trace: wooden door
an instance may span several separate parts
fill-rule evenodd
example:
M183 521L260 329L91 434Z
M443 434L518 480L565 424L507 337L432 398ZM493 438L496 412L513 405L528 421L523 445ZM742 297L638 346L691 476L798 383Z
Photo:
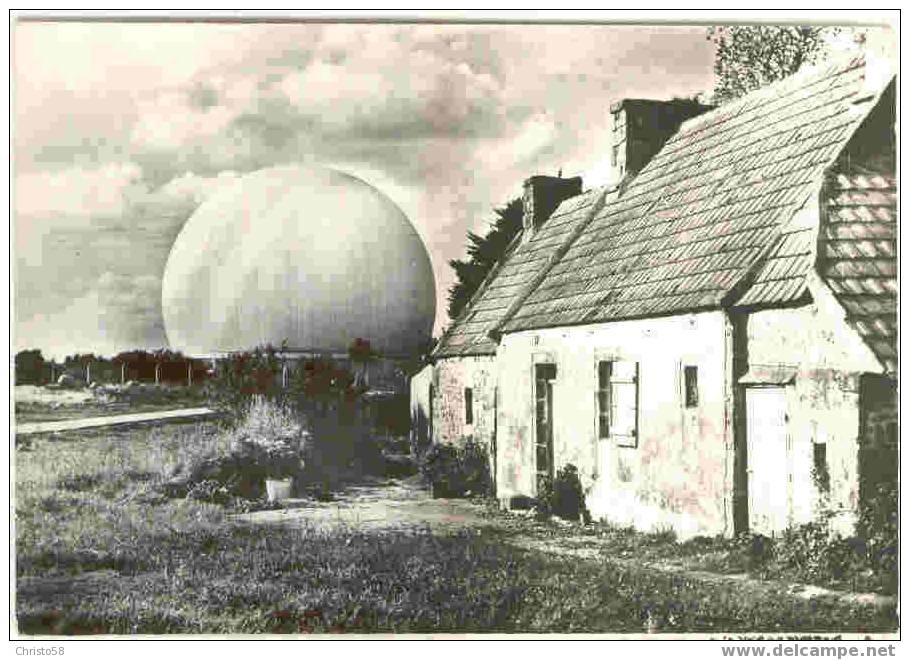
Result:
M786 390L782 387L757 387L746 389L747 437L747 476L749 523L750 531L770 536L787 529L789 518L789 469L786 416Z
M544 483L553 478L553 387L556 376L556 366L552 364L537 364L535 368L535 411L536 417L535 432L535 458L537 491L540 492Z

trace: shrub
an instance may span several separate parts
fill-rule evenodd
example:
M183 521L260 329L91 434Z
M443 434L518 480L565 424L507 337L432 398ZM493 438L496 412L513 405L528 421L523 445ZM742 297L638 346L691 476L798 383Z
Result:
M298 417L289 407L271 402L261 396L253 399L242 422L234 429L235 441L241 449L259 457L261 463L268 468L272 476L281 477L292 476L299 471L303 454L310 436L305 430Z
M827 521L815 521L786 530L774 544L773 550L774 560L780 567L788 569L801 579L808 582L824 582L841 580L850 575L856 573L862 564L865 544L858 539L845 539L830 533Z
M883 487L862 506L855 536L844 537L831 531L828 517L788 529L778 539L764 539L761 561L749 563L752 568L761 567L767 572L787 574L800 581L833 586L845 586L855 590L871 589L890 593L896 591L898 553L896 488Z
M773 543L772 539L764 535L747 532L742 532L734 537L732 541L732 550L737 554L744 559L743 563L751 570L756 570L762 568L772 558Z
M582 520L586 523L590 522L590 515L586 507L584 490L575 465L567 464L557 472L555 479L547 479L542 483L541 492L538 498L538 504L540 512L545 515L555 515L564 519L577 521Z
M899 514L898 510L899 500L899 490L896 483L880 484L871 496L861 505L858 530L867 543L867 565L881 582L883 587L896 590L899 552Z
M285 406L257 397L250 402L240 423L232 429L225 431L229 436L228 442L214 443L211 452L194 455L167 488L172 495L185 495L211 501L211 495L217 492L233 496L252 498L260 496L265 478L297 477L303 465L303 458L309 443L309 435L295 413Z
M485 496L492 494L492 481L490 470L489 452L486 446L467 440L460 452L460 463L466 492L471 494Z
M246 412L251 400L258 397L277 397L280 393L278 378L281 368L276 349L269 345L247 352L240 352L232 354L218 364L214 376L206 382L205 391L211 406L231 413L238 418Z
M486 496L492 492L492 480L490 475L488 453L486 447L467 439L459 446L448 444L435 444L425 451L420 459L419 466L422 477L431 487L435 497L462 497L468 494Z

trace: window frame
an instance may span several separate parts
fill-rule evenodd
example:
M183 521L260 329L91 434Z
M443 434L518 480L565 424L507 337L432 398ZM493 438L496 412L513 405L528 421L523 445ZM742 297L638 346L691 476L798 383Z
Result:
M469 387L464 387L464 422L466 426L473 426L474 421L473 400L473 388Z
M698 409L701 403L698 382L698 364L682 364L682 400L683 408L687 410ZM690 380L690 374L692 374L692 378Z
M628 359L622 359L615 356L603 356L596 359L596 388L595 392L596 416L596 436L598 440L612 441L617 447L637 448L640 429L640 362ZM630 434L616 433L613 422L616 417L616 386L627 386L634 385L633 423ZM618 363L634 365L632 376L618 376L615 366Z

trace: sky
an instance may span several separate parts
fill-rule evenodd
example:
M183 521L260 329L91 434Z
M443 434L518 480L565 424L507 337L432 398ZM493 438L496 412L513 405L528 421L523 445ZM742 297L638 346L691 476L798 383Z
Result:
M16 349L37 347L52 357L85 350L109 355L128 348L167 346L160 305L161 279L170 247L187 218L208 194L249 171L292 162L317 163L355 174L388 195L412 221L430 253L437 284L436 335L446 325L446 292L454 278L447 260L463 257L466 231L484 231L496 208L520 194L522 181L532 174L582 175L586 189L609 180L610 102L626 97L670 98L708 91L713 87L713 47L703 27L576 25L213 24L19 23L13 30L13 94L14 328Z

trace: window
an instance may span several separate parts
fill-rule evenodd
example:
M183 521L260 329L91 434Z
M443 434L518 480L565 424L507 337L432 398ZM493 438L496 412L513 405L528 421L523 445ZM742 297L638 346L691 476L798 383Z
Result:
M696 408L699 402L698 395L698 370L696 366L690 366L688 365L684 367L684 403L686 408Z
M597 392L598 414L598 438L603 439L609 437L609 389L610 371L611 363L607 361L600 361L598 364L598 383Z
M541 493L553 476L554 453L553 448L553 389L556 376L556 365L551 363L541 363L535 365L535 376L534 389L536 430L535 437L536 467L536 476L537 492Z
M638 396L638 363L626 361L599 361L598 366L598 385L597 389L598 409L598 438L611 439L621 446L633 447L637 446Z
M471 388L465 388L464 392L465 408L465 424L469 425L473 425L473 394Z
M813 445L813 476L816 486L820 492L825 493L830 492L830 475L828 469L826 453L826 443L822 442L815 442Z

